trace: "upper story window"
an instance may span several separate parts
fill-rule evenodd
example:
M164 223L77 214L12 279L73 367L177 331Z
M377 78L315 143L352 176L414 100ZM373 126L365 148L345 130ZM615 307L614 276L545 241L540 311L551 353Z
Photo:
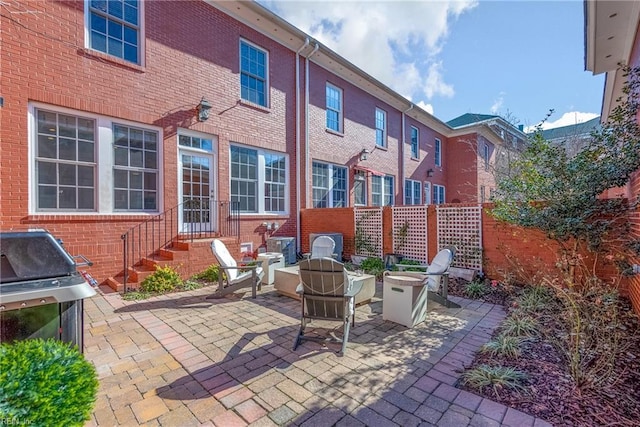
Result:
M318 162L314 161L312 167L312 182L313 208L332 207L347 207L347 168L331 164Z
M481 185L479 190L480 194L480 203L485 203L486 200L485 199L486 195L485 197L486 190L485 192L485 186L483 185Z
M326 128L338 132L342 132L342 113L343 109L342 104L342 90L328 83L326 85Z
M441 148L442 150L441 144L441 140L436 138L435 141L435 165L438 166L442 166L442 153Z
M140 34L141 30L140 19L140 2L136 0L89 0L89 43L91 48L136 64L140 64Z
M489 169L490 152L490 148L488 144L484 142L483 147L483 158L485 171L488 171Z
M267 90L268 84L267 80L268 70L268 56L266 51L256 46L245 41L240 40L240 63L241 97L244 100L265 107L267 106Z
M387 116L385 111L378 108L376 108L375 115L376 137L376 145L382 147L386 147L387 143Z
M372 176L372 206L384 206L393 205L394 201L394 194L393 190L394 186L394 176Z
M405 182L405 200L404 205L419 205L423 202L421 201L422 189L422 182L408 179Z
M285 155L251 148L231 145L230 150L231 182L231 200L239 203L240 213L283 213L287 212L288 196L288 184L287 179L288 175L287 159Z
M433 203L436 204L444 204L445 202L445 187L441 185L434 184L433 187Z
M419 131L417 127L411 126L411 157L416 159L419 158Z

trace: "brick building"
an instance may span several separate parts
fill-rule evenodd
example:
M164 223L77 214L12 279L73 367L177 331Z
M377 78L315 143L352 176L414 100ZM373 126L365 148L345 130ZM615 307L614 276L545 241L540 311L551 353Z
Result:
M5 230L47 229L63 240L70 253L83 253L95 263L90 272L101 282L124 271L122 236L134 226L168 228L171 239L193 230L221 231L222 206L237 202L239 230L235 240L259 247L269 236L293 236L300 246L299 212L302 208L479 201L478 191L468 191L465 175L477 166L478 154L465 151L458 142L464 137L477 135L498 145L500 137L480 124L456 131L255 2L97 0L64 2L49 0L40 2L18 1L4 4L0 34L2 86L0 229ZM188 275L212 262L211 253L201 248L197 255L183 256L183 272ZM152 248L141 249L142 257L161 248L166 242L152 242Z

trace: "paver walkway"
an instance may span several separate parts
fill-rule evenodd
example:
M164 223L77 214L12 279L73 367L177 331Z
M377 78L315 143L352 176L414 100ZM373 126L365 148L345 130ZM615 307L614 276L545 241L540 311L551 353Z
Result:
M411 329L382 319L381 285L379 283L376 296L371 304L358 307L346 354L338 356L339 345L305 342L293 353L292 345L299 326L300 302L276 294L272 286L265 286L256 299L241 293L218 300L205 300L211 289L172 294L137 302L123 301L118 294L99 295L85 302L85 354L96 366L100 379L100 389L90 426L194 426L198 425L233 426L301 425L306 426L514 426L549 426L546 422L500 404L454 387L461 367L470 363L476 350L489 339L493 330L505 316L502 307L453 297L462 309L449 309L430 303L427 321Z

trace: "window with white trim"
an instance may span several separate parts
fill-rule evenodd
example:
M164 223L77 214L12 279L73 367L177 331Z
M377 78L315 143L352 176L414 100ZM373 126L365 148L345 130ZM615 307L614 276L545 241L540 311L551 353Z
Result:
M30 206L34 213L71 213L158 212L161 202L160 186L161 172L158 166L161 162L159 149L161 137L159 129L59 107L29 105L30 122L35 126L29 133L31 160Z
M342 132L342 90L335 86L327 82L326 87L326 128L337 132Z
M114 209L120 211L156 211L158 207L158 136L157 132L129 126L114 124Z
M36 200L36 211L94 211L96 195L96 125L95 120L82 117L41 110L37 110L35 156Z
M411 157L415 159L419 159L419 129L413 126L411 126Z
M484 142L483 147L483 158L485 171L489 171L489 170L490 148L488 144Z
M372 206L386 206L393 205L394 201L394 194L393 190L394 186L394 176L372 176Z
M404 205L418 205L422 204L422 196L421 198L422 190L422 182L413 180L407 179L405 181L405 198Z
M136 64L140 63L141 5L138 0L88 0L88 32L90 48L122 59Z
M430 205L432 200L431 183L427 181L425 182L424 183L424 197L425 205Z
M385 111L376 107L375 114L376 140L376 145L382 147L387 147L387 115Z
M312 188L313 208L334 207L344 207L348 206L347 199L347 168L342 166L314 161L312 165Z
M366 206L367 202L367 193L366 176L365 172L360 170L356 170L354 176L354 204L357 206Z
M231 145L230 150L231 201L239 203L239 209L241 213L286 213L288 204L288 166L287 155L246 147Z
M240 75L241 99L267 108L268 100L268 82L267 78L268 74L268 55L267 51L241 39L240 44Z
M435 166L442 166L441 140L436 138L435 141Z
M445 187L441 185L434 184L433 187L433 203L436 204L444 204L445 202Z

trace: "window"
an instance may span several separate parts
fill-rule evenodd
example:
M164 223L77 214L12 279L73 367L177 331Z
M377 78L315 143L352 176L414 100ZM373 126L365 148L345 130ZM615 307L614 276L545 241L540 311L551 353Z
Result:
M114 137L114 209L128 211L156 211L158 207L158 136L157 132L116 124L113 129Z
M393 183L393 176L372 176L372 206L380 206L393 205L394 200L393 191L394 186Z
M480 187L480 203L485 203L485 187L486 186L482 185Z
M330 207L347 207L347 168L340 166L324 163L314 161L312 167L312 181L313 203L313 208Z
M434 204L444 204L445 202L445 187L443 186L434 184L433 187L434 190L433 201Z
M415 127L411 126L411 157L417 159L419 158L419 130Z
M425 204L427 205L431 204L432 197L431 188L431 183L429 182L424 182L424 196Z
M159 148L161 137L160 129L88 113L57 107L30 104L28 108L29 122L34 124L29 131L31 181L30 186L30 206L34 213L106 213L157 212L161 204L161 171L158 166L162 163Z
M36 210L41 211L51 210L70 211L95 211L96 165L95 152L96 122L92 119L46 111L37 110L37 141L35 153L36 160L35 165L37 191L36 202Z
M442 166L442 161L441 144L441 140L437 139L435 139L435 165L438 166Z
M241 99L265 107L267 106L267 82L268 68L267 70L268 59L267 52L245 41L240 41L240 72L241 94Z
M328 83L327 82L326 89L326 126L327 128L337 132L342 132L342 91L338 88Z
M386 112L376 107L375 114L376 140L376 145L382 147L386 147L387 143L386 118Z
M418 181L406 179L405 182L405 205L421 205L422 182Z
M488 171L489 169L490 149L487 143L484 143L483 146L483 159L484 163L485 171Z
M366 206L367 202L366 194L367 196L366 177L364 171L356 171L354 179L354 204L358 206Z
M140 5L138 0L89 0L89 16L88 20L89 32L89 44L91 48L136 64L140 63Z
M231 201L239 203L240 213L282 213L287 211L287 180L288 172L286 156L281 154L232 145L230 149L231 183Z

